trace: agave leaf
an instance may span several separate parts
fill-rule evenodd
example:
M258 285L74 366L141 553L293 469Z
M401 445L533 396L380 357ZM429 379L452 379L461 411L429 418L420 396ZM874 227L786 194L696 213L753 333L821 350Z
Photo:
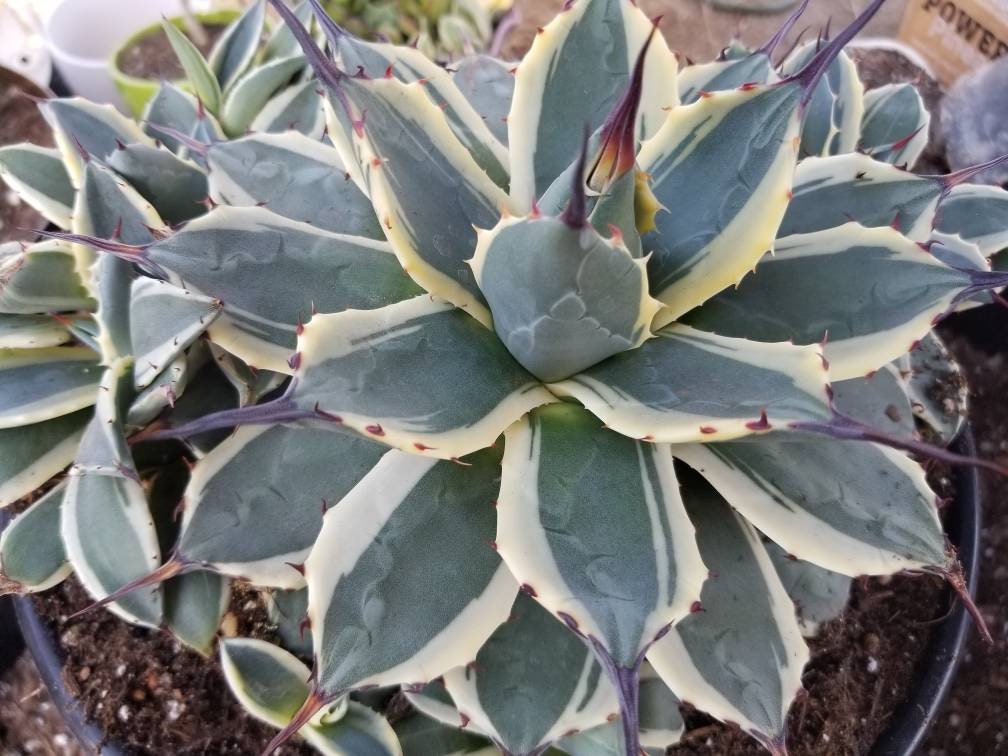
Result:
M921 340L920 344L897 362L897 367L907 376L907 388L915 415L937 433L940 444L944 446L949 444L959 435L968 417L968 386L961 369L952 357L938 335L932 333Z
M840 380L862 376L899 357L932 329L935 319L947 313L961 296L969 293L978 279L968 271L952 269L891 228L870 229L851 223L832 230L790 237L777 243L775 253L762 259L755 274L743 280L738 288L723 292L685 319L692 326L726 336L769 342L791 339L801 345L824 343L824 353L833 379Z
M913 437L916 427L907 380L895 364L888 364L866 377L856 378L832 383L833 405L836 410L869 426L894 435Z
M591 225L599 234L622 237L622 244L634 259L644 258L639 226L646 227L647 221L642 221L642 214L638 212L638 194L647 177L635 170L630 170L615 181L598 199L588 219Z
M288 26L280 22L271 32L262 52L262 61L269 61L290 56L301 51L299 44ZM293 13L304 26L309 27L312 19L312 9L310 3L304 0L300 2L291 3Z
M680 70L678 79L681 101L684 105L692 104L701 98L704 93L732 90L751 83L771 84L777 82L779 78L775 72L772 60L762 51L750 51L743 49L728 57L707 63L692 65Z
M70 414L94 404L96 391L101 378L97 355L90 349L83 347L59 347L46 349L0 349L0 383L3 387L0 397L0 429L13 428L38 423Z
M0 431L0 507L5 507L30 493L71 464L84 431L92 415L90 407L82 410L28 426L8 428Z
M641 169L651 177L651 189L658 202L670 211L655 216L656 231L644 237L645 250L654 250L649 265L653 293L669 308L664 322L673 320L740 279L772 245L788 204L796 157L801 88L793 83L710 94L692 105L673 108L665 125L653 139L643 145L638 159Z
M864 111L861 126L860 149L873 158L899 166L912 167L920 157L928 142L931 117L917 89L910 83L887 85L867 92L864 96Z
M180 89L171 83L163 83L146 107L142 120L145 131L148 135L159 140L174 152L183 156L188 149L179 140L164 133L160 128L166 128L174 130L205 143L211 143L224 139L223 131L214 116L206 111L193 95ZM192 155L193 159L199 162L199 155Z
M229 639L221 643L221 662L229 687L249 713L268 724L281 728L287 725L309 695L309 669L289 653L262 641L251 639ZM394 732L384 717L361 705L344 699L332 710L328 710L301 731L301 735L321 753L331 756L402 756L402 751Z
M991 270L990 262L975 243L965 240L961 237L935 231L932 236L927 246L932 254L948 266L956 268L983 271ZM985 303L989 303L990 299L988 295Z
M113 153L119 144L141 143L153 146L153 142L139 127L135 122L125 117L110 105L93 103L78 97L50 99L38 106L52 129L55 140L73 186L80 186L87 155L103 160Z
M8 315L0 314L0 349L13 348L42 348L58 346L70 340L70 335L66 327L55 318L39 315Z
M730 90L749 84L773 84L779 80L773 60L776 50L800 19L809 4L806 0L786 19L778 31L760 48L753 50L736 40L723 50L716 60L708 64L690 65L679 73L679 87L682 104L692 104L707 92Z
M122 418L132 394L132 364L130 359L120 359L107 368L98 397L95 416L82 440L75 465L71 472L62 508L61 533L68 559L85 589L96 599L101 599L131 582L148 574L161 564L161 549L146 494L137 474L123 434ZM163 600L161 588L134 592L109 605L109 609L127 622L154 628L160 627L163 616Z
M565 219L534 217L504 219L493 231L482 233L471 265L493 315L494 329L514 357L535 376L547 381L562 380L617 353L637 347L651 336L650 326L661 305L649 296L646 263L633 257L618 235L607 240L589 227L571 227Z
M444 683L467 726L485 734L506 753L521 754L538 753L542 748L559 740L569 731L587 729L604 724L619 708L614 689L586 645L562 623L525 594L519 594L508 621L501 625L482 647L471 665L454 669L445 674Z
M654 338L637 349L617 355L572 378L549 386L556 394L573 396L615 431L631 438L670 443L736 438L767 430L778 421L828 417L827 376L818 347L798 347L787 343L763 344L717 336L674 324L659 331Z
M152 205L132 187L108 168L94 161L89 161L85 166L75 209L73 225L73 233L105 237L115 237L127 244L146 244L155 239L155 234L167 233L167 229ZM105 254L95 261L96 251L79 244L76 254L78 269L94 291L99 304L95 319L99 326L98 341L105 365L131 354L130 301L130 287L137 275L132 263ZM90 268L90 278L85 272Z
M657 675L649 663L645 663L642 668L639 693L640 705L640 730L641 750L648 756L664 756L670 747L678 742L684 730L684 723L679 710L679 700ZM618 723L611 723L591 730L566 737L556 745L557 749L572 756L623 756L624 752Z
M151 147L147 145L135 144L119 148L108 158L108 165L131 184L154 208L158 215L171 225L180 224L202 214L205 210L200 204L208 195L207 175L198 166L191 162L178 157L167 149Z
M337 64L345 71L359 73L374 79L385 77L394 78L405 84L420 82L431 101L442 110L450 130L470 154L475 162L496 185L506 190L509 182L509 159L507 150L455 84L450 74L413 47L366 41L354 37L333 24L320 8L319 3L314 3L319 20Z
M278 133L295 130L315 140L322 140L326 129L326 120L318 82L314 78L282 90L263 106L250 125L250 131L257 133Z
M809 158L799 163L795 176L792 199L779 232L779 237L829 230L853 221L867 227L885 227L897 225L903 234L914 241L925 242L930 234L939 198L943 192L943 184L931 177L920 177L862 154L850 154L823 158Z
M964 241L976 244L985 257L990 257L1008 247L1008 192L999 187L966 184L954 187L940 202L935 223L936 230L944 234L955 235Z
M563 753L569 756L623 756L626 751L621 731L621 726L617 721L585 732L572 734L558 743L555 748L555 752ZM650 751L641 746L641 752L650 756Z
M139 278L132 283L129 317L131 325L131 353L135 358L135 387L139 390L147 387L186 349L211 325L221 312L221 302L172 286L168 283L148 278Z
M27 203L39 212L50 222L62 227L70 227L74 197L74 189L59 151L31 144L21 144L0 148L0 178Z
M355 688L412 681L427 681L472 659L491 633L506 619L518 586L488 543L493 535L500 457L491 451L469 456L462 465L391 450L339 504L328 511L318 540L305 565L309 594L309 613L315 645L315 690L326 700L333 700ZM419 603L415 597L433 583L442 587ZM344 537L349 527L360 535L350 549ZM361 599L360 585L368 585L365 599Z
M173 274L181 285L223 302L223 314L210 329L211 339L249 364L278 372L291 372L287 361L294 350L299 322L310 317L314 308L322 312L339 312L349 307L367 308L379 307L414 296L418 290L404 273L385 244L362 238L335 234L284 218L262 208L220 208L187 224L180 232L154 243L142 253L148 260ZM230 254L233 249L242 249L242 255Z
M7 255L0 255L0 314L43 314L94 309L95 303L83 285L77 271L75 258L71 246L60 242L47 241L32 245L23 250L13 244Z
M822 156L851 153L857 148L861 132L862 118L865 112L864 89L853 61L846 53L841 51L832 62L819 82L806 106L800 152L801 156ZM783 75L794 75L821 50L821 41L809 41L797 48L782 65Z
M579 0L569 4L536 38L531 49L516 69L514 98L508 121L512 166L511 195L521 211L529 212L534 202L577 157L581 127L588 123L590 132L596 130L624 92L637 57L654 26L636 5L622 0ZM642 140L653 136L666 119L667 109L678 104L675 57L659 34L651 46L646 57L642 106L637 118L637 134Z
M455 729L469 726L462 717L444 683L443 677L423 685L408 685L401 689L407 701L427 718Z
M357 756L361 754L374 754L374 756L402 756L402 749L395 732L384 716L361 704L350 701L345 714L337 721L316 726L310 725L302 731L304 738L321 753L333 756Z
M188 379L189 389L174 404L170 413L165 418L169 423L180 424L191 422L212 413L235 409L238 405L238 393L233 385L217 365L215 360L202 361L198 352L195 356L198 363L192 370L192 374ZM196 457L201 458L227 438L231 429L223 429L189 436L184 440ZM192 349L189 359L193 359Z
M187 80L194 90L197 97L210 112L215 114L219 112L222 100L222 87L210 64L196 46L180 28L167 19L162 19L162 26L176 56L186 75ZM225 41L223 36L220 41Z
M285 588L300 588L305 584L300 574L289 565L303 562L320 531L327 502L335 505L372 469L386 450L382 445L350 434L276 426L243 427L196 464L185 497L182 531L177 548L178 558L184 563L203 564L225 574L249 580L257 585Z
M414 715L398 721L393 726L401 745L404 756L429 756L434 753L444 756L496 756L500 752L484 738L441 723L421 715Z
M817 636L822 625L841 616L848 605L852 578L826 570L814 564L791 557L777 545L771 542L765 545L783 586L791 600L795 605L800 626L805 637L810 638Z
M275 589L265 594L269 619L272 624L276 625L281 647L302 658L311 658L313 651L313 639L311 631L302 621L307 617L308 600L307 589L291 590Z
M60 512L66 485L61 483L43 496L22 514L14 518L0 535L0 594L11 592L20 593L32 593L45 591L57 585L71 573L72 569L67 561L60 535Z
M174 577L164 585L164 618L166 626L180 642L204 656L211 655L217 631L230 600L230 579L207 571L196 571Z
M336 127L334 142L347 166L356 161L358 176L405 271L426 290L449 301L489 325L489 317L479 289L467 263L477 242L475 228L491 228L509 206L508 196L486 175L451 130L444 114L427 95L423 83L404 84L395 79L359 80L346 80L343 86L358 126Z
M244 708L256 718L278 728L286 725L298 710L309 694L309 684L310 670L292 654L264 641L247 638L224 639L220 644L220 655L222 668L229 686Z
M599 427L596 418L576 405L558 404L532 412L530 419L508 430L498 511L497 546L506 564L530 594L586 640L619 693L628 748L635 746L639 737L637 695L641 662L647 649L675 623L688 614L706 576L681 499L669 446L645 444Z
M775 436L761 439L759 443L737 442L675 446L673 454L701 473L747 520L792 555L846 576L887 575L906 569L932 568L946 563L945 540L937 514L935 494L930 490L921 466L901 453L873 443Z
M236 21L232 23L218 40L209 56L209 66L218 82L221 91L228 92L252 63L260 46L265 22L265 0L254 0Z
M648 657L658 674L681 699L723 721L733 721L775 753L783 750L785 716L793 700L802 689L801 674L810 654L802 638L792 604L755 530L735 513L727 503L694 476L688 476L683 498L697 531L697 543L712 576L704 586L701 598L702 610L690 615L649 651Z
M209 350L214 360L224 375L238 393L238 406L247 406L257 404L267 395L279 388L290 377L284 374L276 373L271 371L251 368L237 358L216 345L208 341Z
M137 395L130 407L126 421L127 432L131 433L143 429L151 423L166 409L172 406L184 393L191 375L197 367L190 367L190 361L186 354L180 354L170 363L141 391Z
M641 745L650 756L663 756L669 748L677 743L683 734L685 727L679 708L679 700L657 674L650 663L646 663L642 670L640 685L640 713Z
M284 88L306 67L307 63L303 55L299 51L289 56L270 61L245 73L229 90L221 110L221 123L227 133L232 136L240 136L247 132L256 116L272 97Z
M210 180L211 195L215 201L234 206L266 206L269 210L294 220L305 221L324 230L384 241L384 236L370 201L347 176L338 152L331 147L296 132L281 134L260 134L214 145L208 150L207 159L211 169Z
M344 425L393 447L446 459L462 456L490 446L508 426L532 408L555 400L552 395L515 362L495 335L449 305L423 296L378 310L354 311L318 316L307 325L299 344L301 362L288 400L307 415L323 413L330 422L335 416Z
M122 358L105 369L97 394L94 416L86 429L70 473L90 473L116 475L136 481L139 477L124 430L122 419L135 396L131 381L127 379L126 373L133 371L130 358Z
M495 138L504 145L508 144L507 117L510 111L515 85L513 65L487 55L477 54L465 57L453 63L450 69L455 85L484 121Z
M519 422L508 431L499 505L497 547L519 581L528 586L531 594L585 637L594 638L621 667L632 668L643 650L670 624L687 614L705 576L679 494L668 446L643 444L600 427L591 414L573 404L562 403L534 411L527 422ZM652 544L649 550L621 548L630 542ZM624 601L632 583L633 607Z
M992 267L991 261L985 257L978 246L957 236L934 231L926 245L931 254L950 267L963 270L978 271L984 273L991 271ZM994 291L996 286L960 300L954 307L957 313L994 302Z
M70 317L67 322L67 329L73 337L80 345L85 346L99 354L101 348L98 339L98 324L94 321L92 317L84 315Z

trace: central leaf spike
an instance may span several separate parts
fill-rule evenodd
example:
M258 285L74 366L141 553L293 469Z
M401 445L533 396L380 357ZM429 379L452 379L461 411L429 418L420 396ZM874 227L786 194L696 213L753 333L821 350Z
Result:
M807 9L810 0L804 0L801 4L785 21L781 28L761 47L755 50L753 54L762 54L770 58Z
M342 82L347 78L347 74L328 58L315 41L308 29L304 26L294 12L281 0L269 0L270 4L282 19L302 49L309 63L319 79L339 101L341 105L353 119L352 109L342 87ZM323 24L323 28L329 35L330 31Z
M560 218L572 229L583 229L587 224L587 199L584 178L587 162L590 135L588 126L586 125L584 131L578 160L572 178L571 198L567 208Z
M803 106L809 103L819 82L830 66L852 39L864 28L887 0L873 0L862 13L825 46L814 55L807 65L790 77L783 80L780 84L797 83L801 86L803 92L801 101Z
M642 97L647 54L658 29L659 17L653 21L652 30L637 58L628 89L601 127L599 154L588 178L588 185L595 191L602 191L628 172L634 169L636 162L637 136L637 119Z

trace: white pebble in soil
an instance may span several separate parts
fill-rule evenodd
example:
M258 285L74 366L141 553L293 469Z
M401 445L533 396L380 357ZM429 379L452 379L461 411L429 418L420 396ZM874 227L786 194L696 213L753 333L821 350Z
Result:
M118 709L117 713L117 717L120 721L124 723L129 721L132 715L130 708L124 704Z
M184 705L180 702L175 700L168 700L166 704L168 721L175 722L180 718L184 709Z

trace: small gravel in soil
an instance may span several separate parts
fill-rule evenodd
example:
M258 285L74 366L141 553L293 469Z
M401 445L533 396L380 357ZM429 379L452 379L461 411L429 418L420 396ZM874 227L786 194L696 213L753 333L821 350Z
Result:
M1008 752L1008 661L1008 481L990 474L984 474L984 526L982 532L982 558L978 604L995 639L994 645L986 645L975 634L969 641L965 658L949 700L921 754L927 756L983 756ZM1008 465L1008 317L996 308L987 308L987 327L993 337L985 349L977 348L961 338L951 339L950 346L965 369L973 392L972 415L981 455Z

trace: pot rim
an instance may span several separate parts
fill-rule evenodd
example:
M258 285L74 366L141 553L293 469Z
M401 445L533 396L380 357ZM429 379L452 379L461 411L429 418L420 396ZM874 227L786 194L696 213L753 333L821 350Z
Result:
M48 99L56 97L51 89L32 80L15 70L4 65L0 65L0 84L6 83L10 83L18 85L24 90L28 91L32 95Z
M141 39L156 33L161 29L161 22L155 22L140 29L133 33L114 49L107 62L113 77L122 83L129 86L145 86L158 84L162 79L136 77L124 73L118 63L121 54ZM233 21L238 15L237 11L224 10L196 13L197 19L208 24L218 26L225 26ZM179 28L185 23L181 15L167 20ZM176 79L171 82L177 84L186 79Z
M934 630L915 671L914 683L907 698L892 714L892 723L877 739L870 752L871 756L915 756L942 709L955 678L972 625L972 620L961 601L956 600L953 610ZM80 702L71 695L63 681L61 652L57 640L35 611L28 596L14 598L15 611L28 650L34 659L40 675L69 729L85 747L105 756L126 756L125 751L109 741L97 725L87 720ZM957 477L956 495L948 511L946 530L950 541L957 549L965 571L968 590L975 598L979 581L982 496L979 471L975 468L961 468ZM977 450L971 423L967 423L951 447L965 456L975 456ZM0 530L10 516L0 509Z

